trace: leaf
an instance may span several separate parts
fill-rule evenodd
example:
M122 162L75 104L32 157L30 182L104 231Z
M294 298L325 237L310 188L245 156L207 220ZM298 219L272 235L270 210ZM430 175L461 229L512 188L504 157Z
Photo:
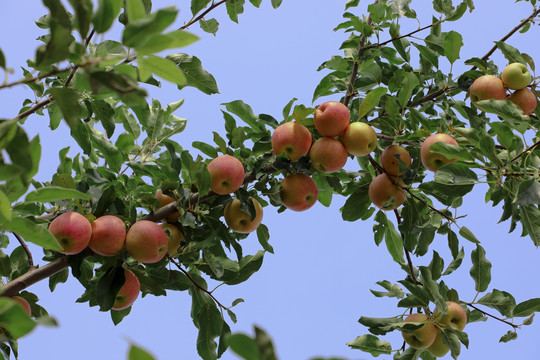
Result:
M277 360L273 343L269 335L265 331L258 327L254 325L255 335L255 341L258 348L261 356L261 360Z
M274 254L274 250L272 246L270 245L268 241L270 237L268 228L263 224L260 224L256 231L257 233L258 240L261 245L263 249L273 254Z
M119 14L123 4L123 0L98 0L98 8L94 15L92 21L94 25L94 30L98 33L104 33L111 27L114 20Z
M400 263L404 263L403 250L403 242L401 236L397 231L394 226L390 221L387 221L387 225L385 231L385 242L388 250L392 257L395 262Z
M460 50L463 45L463 40L462 35L454 31L450 31L445 36L443 45L445 53L446 58L453 64L456 60L460 58L459 56Z
M52 293L56 288L57 284L66 282L69 276L69 269L66 268L52 275L49 279L49 288Z
M4 220L11 221L12 217L11 206L11 202L4 192L0 189L0 219Z
M208 5L211 1L212 0L191 0L191 9L192 15L196 15L197 14Z
M517 332L510 330L507 333L500 338L499 342L505 343L510 341L513 340L517 339Z
M458 268L461 264L463 260L464 256L464 248L462 247L459 252L454 258L448 266L446 270L444 271L443 275L445 275L445 276L450 274Z
M271 0L272 7L275 9L277 9L281 4L283 0Z
M170 82L181 86L185 85L187 81L183 72L178 68L174 62L168 59L152 55L149 55L138 59L139 73L143 81L147 80L152 73Z
M135 46L135 48L139 55L153 54L161 52L165 50L182 48L194 43L199 40L199 37L189 32L182 30L179 30L164 34L154 34L150 36L143 42Z
M231 112L239 117L247 124L254 129L261 129L262 125L257 122L258 118L253 112L252 108L241 100L238 100L227 103L223 103L220 105L225 105L227 110Z
M237 333L229 336L226 341L228 345L231 350L242 358L248 360L260 360L261 358L259 351L254 339L245 334L241 333Z
M178 87L181 89L186 86L192 86L209 95L219 93L218 87L215 78L209 73L203 69L201 61L196 56L189 56L186 54L173 54L166 57L173 61L183 72L186 78L186 84Z
M87 193L83 193L74 189L67 188L54 186L45 187L39 188L29 193L28 194L25 199L25 202L37 202L46 203L59 200L68 199L75 199L90 200L91 196Z
M392 348L391 344L389 342L380 340L374 335L367 334L358 337L354 340L346 344L352 348L366 352L367 352L376 357L382 354L391 354Z
M455 21L459 19L463 16L467 9L467 5L464 1L457 6L455 10L451 15L446 18L446 21Z
M87 33L88 33L91 20L92 12L92 2L88 0L70 0L70 3L74 9L78 27L79 32L82 38L86 38Z
M464 238L476 244L479 244L480 242L468 228L464 226L463 225L460 229L459 234Z
M202 30L208 33L213 33L214 37L218 30L219 26L219 22L214 18L207 20L202 19L198 22Z
M0 297L0 327L7 329L14 338L18 338L23 336L33 330L37 323L32 320L21 306L13 300L7 297Z
M527 65L527 63L519 51L514 47L502 41L497 41L495 43L504 56L508 61L510 63L518 62Z
M216 360L217 358L216 349L217 351L217 345L214 339L220 335L223 322L220 311L216 307L215 303L204 302L200 310L197 314L197 322L199 330L197 341L197 350L199 355L206 360Z
M77 127L78 123L81 118L82 114L82 109L79 103L79 96L76 91L65 87L54 87L50 89L50 91L52 96L58 106L61 110L65 120L72 129Z
M374 210L369 210L372 204L368 194L368 185L364 185L357 188L355 192L349 196L344 205L340 210L343 220L348 221L355 221L359 219L363 219L364 220L368 218L372 215Z
M377 87L366 94L366 95L358 110L358 118L362 118L370 111L377 106L381 97L387 93L387 89L382 87Z
M244 9L245 0L228 0L226 4L227 13L232 21L238 23L238 15L242 13L243 13Z
M389 281L385 280L383 281L379 281L375 283L381 286L388 291L386 292L371 290L370 290L373 295L377 297L384 297L382 296L399 298L400 299L404 297L404 293L402 289L396 284L391 284Z
M174 7L167 7L158 10L157 12L149 15L142 19L128 23L126 26L122 35L122 43L127 46L134 48L143 43L152 35L160 33L173 23L179 11Z
M529 235L535 246L540 246L540 210L537 206L533 205L527 206L519 206L519 211L522 225Z
M128 19L128 22L131 22L136 21L142 19L146 16L146 12L142 0L125 0L125 6Z
M149 353L145 350L132 343L130 346L128 354L128 360L154 360L155 358Z
M56 250L62 250L55 237L43 226L41 226L26 218L18 217L8 222L4 221L0 222L0 229L14 232L21 236L25 241L30 242L47 249Z
M540 298L534 298L522 302L516 305L513 312L513 316L516 317L525 317L530 315L536 312L540 312Z
M512 295L507 292L494 289L493 292L487 294L478 300L477 301L478 303L489 307L495 309L505 317L512 317L513 311L516 305L515 299Z
M69 56L69 47L74 39L71 33L71 22L67 12L59 0L44 0L43 4L49 8L50 14L49 18L50 36L47 40L45 45L39 47L36 52L36 67L45 67L63 60Z
M479 292L487 291L486 290L491 280L491 268L492 266L485 256L485 250L479 245L477 245L477 248L471 252L471 257L473 265L470 270L470 274L475 282L475 290Z
M523 112L520 107L510 101L506 100L498 100L491 99L487 100L483 100L475 102L474 105L481 110L486 112L495 114L507 120L512 120L518 122L526 121L529 117L523 114Z
M97 283L96 290L96 302L100 307L100 311L109 311L112 307L115 301L118 292L125 282L125 271L122 267L117 265L109 268L99 279Z

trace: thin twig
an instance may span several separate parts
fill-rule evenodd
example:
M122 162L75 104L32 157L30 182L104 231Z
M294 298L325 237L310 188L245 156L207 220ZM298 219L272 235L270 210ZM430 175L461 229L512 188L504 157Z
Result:
M520 327L520 325L517 325L505 320L491 314L481 309L470 303L469 303L461 301L460 302L475 309L485 315L509 325L515 329Z
M445 20L440 20L424 27L420 28L409 33L404 35L398 36L384 42L370 45L367 46L362 49L363 51L368 50L373 48L377 48L385 45L396 40L397 40L414 35L414 34L430 28L439 24L443 22Z
M414 268L411 257L409 252L405 246L405 239L404 235L400 230L401 239L402 237L403 247L407 260L411 277L414 283L418 285L422 285L423 284L419 281L418 281L414 273ZM394 213L396 217L398 228L401 223L401 218L397 210L398 209L394 209Z
M32 255L27 245L20 235L14 232L11 233L17 238L17 239L23 248L26 253L28 258L29 270L29 271L34 269L34 264Z
M74 68L70 66L70 67L62 69L58 69L30 78L26 78L16 81L13 82L0 85L0 89L2 89L12 87L18 85L32 83L42 79L69 71L73 69Z
M518 159L520 157L524 154L530 151L539 145L540 145L540 140L539 140L532 145L527 148L517 155L511 160L511 163Z
M186 24L179 28L183 30L187 28L193 24L201 20L202 19L211 11L222 4L227 2L230 0L222 0L217 3L213 3L211 6L198 16L194 18Z

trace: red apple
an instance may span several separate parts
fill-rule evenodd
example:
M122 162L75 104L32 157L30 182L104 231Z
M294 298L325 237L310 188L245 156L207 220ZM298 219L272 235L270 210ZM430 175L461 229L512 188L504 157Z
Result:
M522 89L529 85L532 79L531 75L526 65L521 63L516 62L510 64L506 66L501 75L502 81L506 87L513 90L517 90Z
M383 168L388 175L399 176L404 173L399 171L399 163L398 159L406 165L410 167L411 163L411 158L409 152L402 146L394 144L386 148L381 155L380 161Z
M408 316L403 322L415 322L424 323L421 327L411 332L402 331L402 335L406 343L412 347L416 349L425 349L432 345L435 340L437 333L438 328L429 320L425 314L416 313Z
M175 225L166 223L167 224L160 224L161 228L168 232L168 247L167 254L170 256L174 256L178 254L178 250L181 244L181 243L185 241L185 237L181 230Z
M341 139L349 154L356 156L365 156L372 152L377 146L377 135L373 128L368 124L361 122L352 122L346 129L341 138Z
M401 187L394 184L387 174L380 174L372 180L369 186L368 193L370 200L374 205L383 210L391 210L395 209L405 202L406 196L404 191ZM399 185L404 186L402 181L395 180Z
M211 176L211 182L210 189L214 192L220 195L224 195L232 193L238 190L242 186L244 179L244 168L242 163L236 158L230 155L221 155L212 160L208 165L207 168Z
M436 308L433 314L434 318L438 318L439 323L448 328L461 331L464 329L467 323L467 315L465 310L462 306L455 302L449 301L446 302L447 308L439 318L439 313Z
M318 188L314 180L307 175L298 173L287 176L281 181L280 197L284 206L294 211L304 211L312 207L318 199Z
M335 101L328 101L320 105L319 105L315 112L314 119L314 124L318 131L324 136L333 137L340 135L346 129L349 124L350 118L350 113L347 107L343 103Z
M124 285L120 288L116 296L112 309L115 310L122 310L127 308L131 306L135 301L138 297L140 292L140 283L138 279L134 273L128 269L124 269L125 279Z
M533 91L527 88L523 88L514 92L514 93L510 95L507 99L519 106L522 110L524 115L529 115L533 113L537 105L537 98Z
M127 234L125 246L127 251L134 259L143 263L154 263L160 261L165 255L168 249L168 245L169 239L163 228L151 221L145 220L140 220L131 226Z
M315 141L312 146L310 152L310 156L313 166L318 170L325 173L333 173L343 168L347 161L348 153L344 145L339 140L329 137L322 137Z
M273 153L277 155L284 153L286 157L293 161L297 160L308 153L311 146L312 140L311 132L306 127L299 123L293 122L287 122L277 127L274 131L272 135L271 141Z
M227 224L231 230L238 233L242 233L246 234L252 232L258 228L262 221L263 215L263 209L260 203L256 199L252 198L252 201L255 208L255 218L251 221L249 214L245 212L241 209L241 203L239 199L235 199L227 204L224 210L224 214L225 220Z
M431 152L430 148L434 143L441 142L446 143L452 145L458 145L457 141L451 136L447 134L442 133L438 133L430 136L426 138L422 144L421 149L421 159L422 163L426 169L436 172L442 166L452 162L456 161L456 159L447 159L444 155L436 153Z
M471 86L469 90L471 101L473 103L477 101L484 100L492 99L499 100L504 100L506 97L506 92L502 80L497 77L493 75L483 75L476 79Z
M75 212L66 212L52 220L49 226L49 230L56 238L62 250L58 251L67 255L71 255L79 253L87 247L91 237L92 231L91 225L87 218L80 214Z
M93 251L98 254L105 256L113 256L118 254L123 250L126 236L126 227L123 221L115 215L105 215L98 218L91 224L92 228L92 235L88 246Z

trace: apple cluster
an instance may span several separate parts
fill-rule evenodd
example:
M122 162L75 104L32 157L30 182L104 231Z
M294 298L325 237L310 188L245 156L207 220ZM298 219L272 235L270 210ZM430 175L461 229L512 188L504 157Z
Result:
M514 103L520 107L524 115L530 115L535 109L537 105L537 98L534 92L528 87L531 82L532 77L526 65L517 62L507 65L502 73L500 78L494 75L484 75L479 77L474 81L469 90L471 101L474 105L477 101L492 99L499 100L508 100ZM507 90L514 90L508 95Z
M431 318L426 315L421 313L415 313L408 316L404 321L423 324L411 332L402 331L402 335L406 343L412 347L420 350L425 349L433 355L437 357L441 357L447 354L450 349L443 341L441 331L443 329L447 329L451 331L463 331L468 321L466 310L456 302L446 301L447 309L441 313L435 310Z

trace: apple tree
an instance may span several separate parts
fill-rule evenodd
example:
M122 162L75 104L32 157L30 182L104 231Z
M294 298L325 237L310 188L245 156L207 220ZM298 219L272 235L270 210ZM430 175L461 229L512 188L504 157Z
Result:
M139 296L162 296L171 291L184 291L192 298L191 319L198 332L196 348L201 359L218 359L228 348L247 359L275 359L272 341L257 327L254 338L231 331L236 318L233 308L242 298L225 305L208 286L210 280L226 286L246 282L262 267L265 254L275 252L270 242L271 227L278 224L262 224L264 207L276 207L278 212L307 211L317 201L328 208L336 195L347 199L340 211L344 222L374 220L373 239L404 272L401 279L381 279L372 295L394 299L395 316L387 317L366 313L358 320L367 330L355 339L344 339L349 347L375 355L392 355L394 359L430 359L450 353L456 360L470 342L465 324L489 319L507 324L510 330L500 338L503 343L516 339L518 329L531 323L540 306L540 298L516 300L510 292L490 287L492 265L480 240L460 222L463 199L481 182L488 184L485 200L502 211L500 221L509 220L509 229L532 239L531 247L540 245L539 122L534 58L505 42L517 33L532 31L540 11L535 0L527 0L532 12L518 24L513 24L488 53L462 60L463 35L444 28L475 9L473 1L433 0L431 21L408 33L401 30L403 22L418 20L413 1L374 0L363 15L358 10L360 0L343 1L344 19L335 29L346 34L338 54L332 56L318 68L327 72L313 91L312 104L298 104L295 99L283 105L282 115L258 113L242 99L223 103L224 132L213 128L213 144L194 140L190 151L176 139L189 123L181 117L183 100L165 105L150 95L161 83L173 83L179 92L190 86L210 95L218 92L218 80L203 68L204 60L180 51L199 39L190 29L194 27L215 35L220 26L213 14L223 10L234 23L247 6L259 7L263 0L192 0L186 8L192 15L182 26L176 25L179 9L174 7L154 8L151 0L42 0L49 12L35 23L49 32L24 66L24 79L9 79L8 59L0 49L0 66L7 75L0 89L24 85L32 90L37 100L24 99L19 113L0 122L0 274L5 281L0 296L1 357L18 356L17 340L39 324L54 325L55 321L40 304L30 285L47 279L51 290L73 276L86 289L77 301L109 314L116 325L130 314L132 304ZM30 139L26 130L34 116L47 120L52 132L66 125L79 148L72 158L67 147L59 151L58 169L50 169L50 181L35 180L42 154L39 135ZM459 295L465 290L448 287L445 282L461 266L466 255L472 259L470 274L477 295L470 300ZM258 238L261 249L251 255L244 252L242 240L249 236ZM445 258L431 248L435 239L447 241L450 258ZM42 249L42 265L36 265L28 242ZM391 343L383 337L390 332L402 332L405 342ZM460 75L451 73L457 61L470 67ZM494 52L502 52L507 63L495 63L491 58ZM144 359L144 352L133 345L130 357ZM467 254L463 242L472 243L474 249ZM443 71L442 63L450 63L450 71ZM282 1L270 0L275 9ZM8 244L19 244L8 253ZM354 158L354 166L343 166ZM74 251L72 243L83 243ZM64 220L71 214L78 220Z

